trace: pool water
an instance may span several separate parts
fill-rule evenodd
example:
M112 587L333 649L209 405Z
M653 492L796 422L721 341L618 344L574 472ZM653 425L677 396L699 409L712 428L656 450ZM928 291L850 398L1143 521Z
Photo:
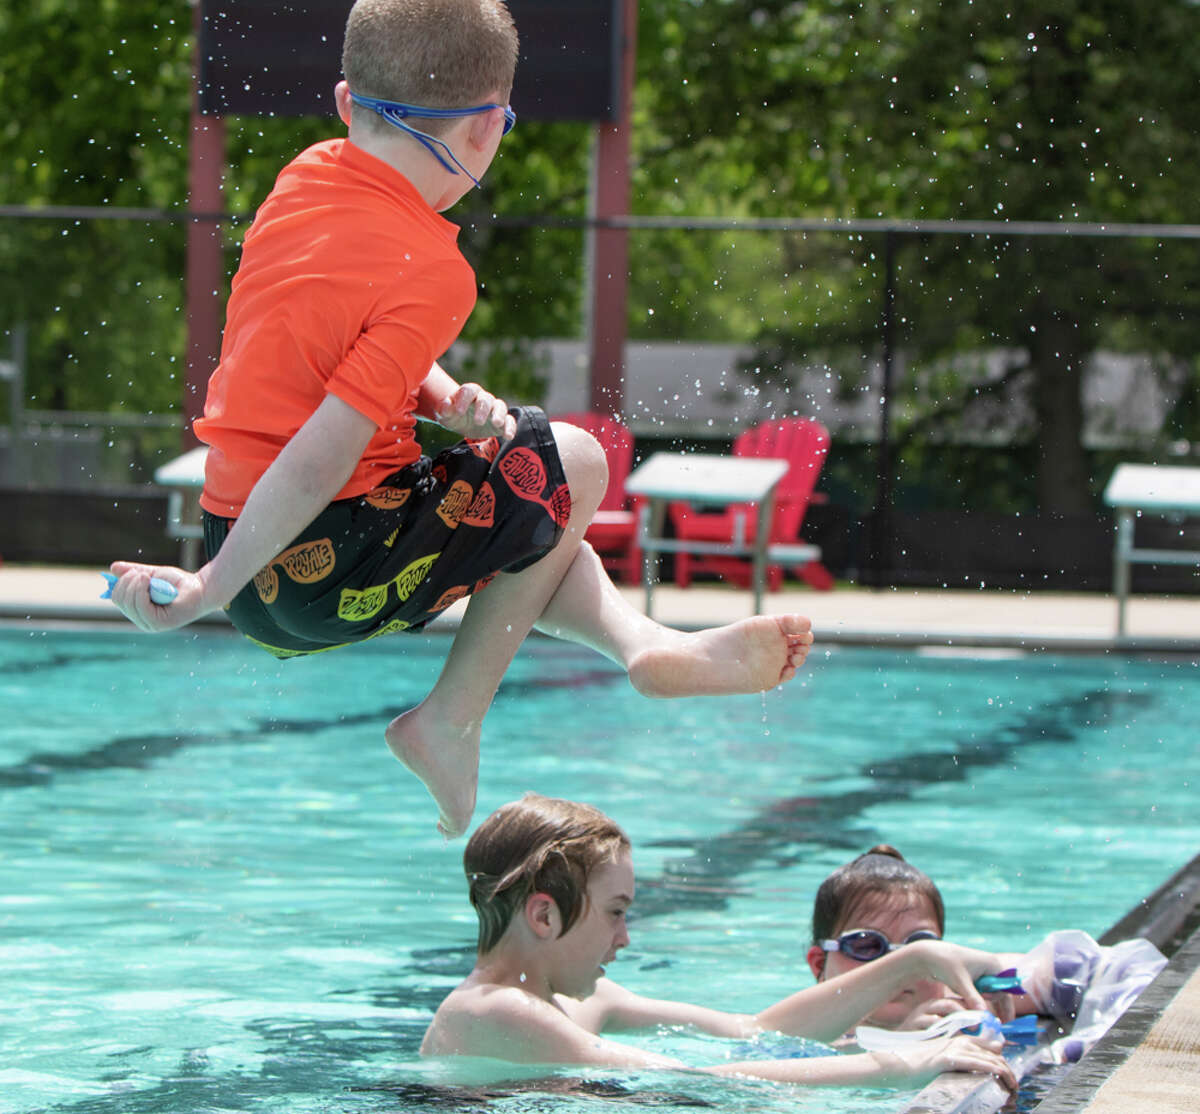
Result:
M416 1048L434 1007L471 965L475 926L461 877L462 842L443 843L425 790L386 753L381 728L433 684L448 644L446 635L400 637L281 664L236 638L207 632L151 637L111 632L4 630L0 644L0 1114L53 1111L105 1114L222 1111L610 1110L613 1103L779 1111L898 1110L898 1092L811 1091L677 1074L565 1073L553 1082L444 1089L442 1064L419 1062ZM752 1011L811 981L804 960L813 891L829 870L878 841L891 842L941 883L956 941L1024 951L1055 927L1078 927L1098 935L1193 854L1200 841L1196 788L1200 670L1194 661L1039 656L978 658L848 649L814 652L803 679L764 696L655 703L636 696L616 669L588 652L539 638L528 643L505 680L485 729L478 818L528 789L590 801L620 820L634 839L638 891L630 945L609 973L639 993ZM743 1056L737 1043L668 1032L628 1038L699 1064Z

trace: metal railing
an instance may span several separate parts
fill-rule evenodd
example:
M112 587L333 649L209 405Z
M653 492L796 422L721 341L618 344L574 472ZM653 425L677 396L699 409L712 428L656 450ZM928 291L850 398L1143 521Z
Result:
M679 345L678 396L626 379L622 410L632 424L680 441L707 441L759 415L820 409L835 438L826 477L835 499L854 504L869 522L871 565L882 569L893 533L888 517L899 503L1037 508L1030 477L1040 467L1030 418L1034 387L1019 382L1035 340L995 329L989 338L986 321L1009 312L1008 304L1047 296L1050 278L1071 303L1059 312L1102 318L1097 335L1124 343L1126 362L1138 354L1129 337L1139 334L1159 347L1144 352L1146 367L1113 371L1114 361L1087 371L1112 397L1092 397L1082 428L1096 494L1117 457L1193 456L1200 439L1200 373L1192 241L1200 239L1200 225L860 219L629 217L601 220L518 215L495 217L485 229L464 228L463 240L483 276L496 271L548 229L622 229L630 235L629 346L656 339ZM110 409L53 402L32 406L12 366L19 365L30 382L54 380L61 353L45 340L47 323L27 317L0 323L9 328L7 474L25 460L28 482L36 482L38 453L58 460L65 446L87 458L64 469L79 481L142 480L178 450L184 384L151 414L114 397ZM148 240L197 221L234 226L245 219L222 213L130 208L0 206L0 229L66 226L64 233L94 222L121 221ZM521 275L528 306L572 296L586 264L581 235L579 249L552 274ZM692 383L692 352L723 341L747 352L745 360L723 370L718 385ZM87 338L98 307L63 295L53 312L77 315L59 332ZM184 311L181 270L155 277L180 319ZM127 335L109 348L131 352L146 339L127 321ZM968 382L968 394L953 400L938 393L954 377ZM737 403L713 417L714 397L722 392ZM79 284L68 260L61 284ZM961 274L961 290L944 287L950 273ZM526 311L529 332L538 333L537 314ZM956 349L955 330L974 336ZM75 363L94 358L81 348Z

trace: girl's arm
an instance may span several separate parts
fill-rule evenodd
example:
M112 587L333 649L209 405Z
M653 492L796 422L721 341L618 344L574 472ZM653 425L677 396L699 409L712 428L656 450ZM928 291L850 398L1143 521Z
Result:
M1002 961L993 954L936 940L923 941L907 945L854 970L791 995L760 1012L755 1019L760 1028L828 1042L840 1037L879 1006L888 1001L913 982L928 978L945 984L961 998L963 1009L986 1009L987 1005L973 985L974 977L1002 970Z
M969 1071L996 1075L1005 1086L1015 1087L1015 1078L998 1051L1001 1044L964 1037L943 1038L893 1052L799 1059L746 1061L692 1068L677 1060L643 1051L635 1047L603 1038L551 1004L519 991L503 990L490 994L487 1009L444 1020L432 1054L486 1057L527 1064L571 1064L634 1069L700 1070L711 1074L748 1077L793 1084L890 1086L919 1084L944 1071Z
M458 382L452 377L435 361L426 377L422 382L418 390L416 413L419 417L435 421L435 416L459 388Z
M596 992L584 1003L564 1003L564 1007L584 1025L597 1032L669 1024L690 1025L715 1036L744 1037L765 1029L830 1043L844 1034L875 1009L895 997L905 986L927 977L944 983L961 996L963 1009L986 1009L986 1004L972 984L976 976L1001 970L1001 961L994 955L941 941L922 941L906 946L842 976L795 993L753 1015L730 1013L692 1004L640 997L608 979L599 981Z

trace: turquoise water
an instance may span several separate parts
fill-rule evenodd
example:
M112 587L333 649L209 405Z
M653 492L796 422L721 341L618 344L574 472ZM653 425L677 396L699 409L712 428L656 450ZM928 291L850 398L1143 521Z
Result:
M278 663L236 639L213 633L165 635L0 630L0 1112L66 1111L93 1114L223 1111L610 1110L613 1103L703 1105L722 1110L897 1110L897 1092L814 1092L680 1075L565 1077L550 1084L447 1093L415 1052L433 1008L470 966L475 927L459 872L462 843L443 844L423 790L384 750L381 727L430 687L446 650L445 635L398 637L307 660ZM883 839L938 878L948 903L950 936L964 943L1023 951L1053 928L1079 927L1098 935L1200 847L1196 786L1200 669L1193 660L1141 661L1102 657L955 658L859 649L815 653L803 681L764 696L653 703L633 694L618 671L587 652L536 639L517 658L485 727L478 817L529 788L595 802L624 824L634 840L638 890L631 944L609 973L638 992L751 1011L811 981L803 960L813 891L830 868ZM743 1055L733 1043L664 1032L637 1039L697 1063Z

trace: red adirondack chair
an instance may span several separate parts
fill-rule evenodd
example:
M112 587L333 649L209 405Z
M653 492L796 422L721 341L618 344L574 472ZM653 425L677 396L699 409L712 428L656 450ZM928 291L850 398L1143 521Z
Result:
M632 584L640 584L642 577L642 553L637 544L637 505L625 493L625 481L632 467L634 442L630 430L615 418L596 412L576 412L556 416L555 420L575 425L592 434L605 450L609 472L609 482L605 496L585 534L586 539L598 553L607 569Z
M813 491L828 452L829 434L821 423L804 417L766 421L740 434L732 445L734 456L783 458L791 465L778 486L769 540L773 544L797 544L807 507L822 498ZM732 506L717 512L700 512L686 503L670 503L668 512L677 538L716 542L733 542L738 515L743 519L743 538L754 538L757 522L756 510L750 506ZM752 569L751 559L724 555L701 555L679 552L675 554L675 584L687 588L695 571L713 572L744 587L751 583ZM831 590L835 580L820 561L811 561L796 570L807 583L819 590ZM767 589L777 592L782 586L784 569L778 565L767 566Z

